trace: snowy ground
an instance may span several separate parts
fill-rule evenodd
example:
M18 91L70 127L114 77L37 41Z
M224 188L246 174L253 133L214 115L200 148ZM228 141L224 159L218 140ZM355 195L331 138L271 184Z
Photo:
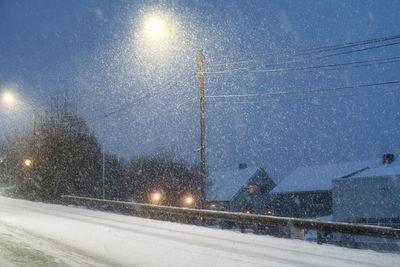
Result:
M45 204L0 197L0 266L251 266L255 265L262 266L399 266L400 255L394 254L343 248L327 245L320 245L298 240L290 240L235 232L152 220L63 206Z

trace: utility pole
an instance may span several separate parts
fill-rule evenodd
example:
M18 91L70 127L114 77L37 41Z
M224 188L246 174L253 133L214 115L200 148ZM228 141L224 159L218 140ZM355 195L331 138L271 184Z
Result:
M105 199L105 159L104 144L102 147L102 198Z
M203 58L204 58L202 49L200 49L199 52L199 68L200 90L200 120L201 142L201 198L202 196L201 206L204 210L206 207L206 182L205 149L205 134L204 111L204 79Z
M37 121L37 116L36 109L32 106L33 107L32 118L32 138L30 155L32 159L34 165L37 165L38 163L38 153L37 143L36 139L37 139L36 135ZM35 166L30 166L31 170L31 178L34 179L36 175L37 168L33 167Z
M36 111L37 110L33 109L32 120L32 129L33 135L35 138L36 132L37 116Z

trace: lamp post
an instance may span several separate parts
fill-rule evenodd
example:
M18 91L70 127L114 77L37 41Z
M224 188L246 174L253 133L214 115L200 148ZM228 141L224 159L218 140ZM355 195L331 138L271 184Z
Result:
M20 100L16 94L9 91L6 91L2 93L1 99L3 104L10 107L16 106L20 106L29 105L32 109L32 141L30 144L30 152L22 160L22 164L24 172L25 179L32 179L32 170L34 162L33 156L36 150L36 134L37 116L36 109L33 104L29 103L30 102ZM16 181L16 186L19 187L19 182Z

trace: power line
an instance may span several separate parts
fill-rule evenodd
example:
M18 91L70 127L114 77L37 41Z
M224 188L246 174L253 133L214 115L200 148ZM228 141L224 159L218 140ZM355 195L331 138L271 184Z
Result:
M277 59L282 58L289 58L308 55L313 54L317 54L326 52L331 51L340 50L353 47L375 43L399 39L400 35L395 35L391 36L366 40L341 44L337 45L325 46L308 49L298 50L289 51L289 54L284 52L267 54L259 54L253 56L262 57L268 57L261 59L243 60L239 61L222 63L214 64L214 66L224 66L240 64L253 63L265 61L269 58Z
M317 66L273 69L258 69L242 68L230 70L226 70L217 72L204 72L207 74L240 73L242 72L247 73L277 72L300 71L309 71L326 68L332 70L342 67L359 67L382 64L394 63L400 61L400 57L393 57L391 58L367 60L363 61L342 63ZM331 51L344 49L353 47L392 40L400 38L400 35L393 35L393 36L378 38L355 42L346 43L339 45L334 45L295 51L289 56L283 53L275 54L276 55L284 55L286 58L311 54L316 54ZM96 121L104 119L110 116L130 108L135 105L140 103L146 99L158 96L163 96L174 87L177 83L171 85L168 89L157 92L154 91L144 95L133 101L126 103L107 113L93 120ZM400 42L394 43L359 49L350 51L342 52L321 57L319 58L331 57L336 55L340 55L379 48L399 44ZM224 65L255 62L254 60L249 60L251 61L230 62L223 64L218 64L214 66ZM277 65L282 65L282 63L275 64L271 64L270 66ZM193 77L186 81L185 83L190 81L195 78ZM268 56L275 56L272 54Z
M179 81L173 82L172 83L172 79L169 79L169 81L167 81L167 86L165 87L169 87L165 90L158 90L157 92L158 87L154 86L150 88L151 92L146 94L139 97L139 99L136 99L127 103L121 103L121 104L117 106L117 110L116 111L114 106L114 111L107 112L106 115L110 113L117 113L123 110L128 108L131 104L141 100L142 98L144 99L148 97L154 97L158 95L152 95L158 92L163 93L161 92L172 90L173 88L174 87L178 85ZM100 117L104 117L102 116L94 116L93 115L92 120L97 121ZM105 108L100 108L95 110L91 110L91 113L94 113L103 109ZM189 75L181 73L183 74L179 76L174 79L178 79L180 78ZM186 82L184 79L184 83L188 82L189 80L193 79L193 77L189 77ZM192 72L189 76L194 74L194 72ZM118 106L120 107L119 109Z
M164 90L159 90L161 91L157 92L154 91L139 98L134 101L125 104L121 107L116 109L116 110L109 112L103 115L92 120L90 121L92 122L96 122L100 120L102 120L115 114L126 110L131 108L136 105L142 103L144 100L159 96L163 96L167 94L170 91L175 88L175 85L173 85L168 88ZM191 77L185 81L183 85L186 85L197 77L198 76L194 77Z
M316 96L304 98L288 99L280 100L282 99L271 99L260 101L222 101L206 102L207 106L212 104L216 105L223 104L256 104L254 105L275 102L281 102L300 101L313 100L317 98L318 99L325 99L336 98L351 97L363 95L381 94L385 94L399 92L399 87L398 89L392 90L387 90L376 92L366 92L354 94L347 94L331 96Z
M221 98L235 98L248 97L267 96L286 95L293 94L297 94L312 93L319 92L334 91L350 89L354 89L370 87L387 85L398 84L400 83L400 81L391 81L387 82L383 82L379 83L367 84L348 86L342 87L328 88L314 89L298 91L285 91L268 93L254 94L229 95L219 95L207 96L206 98L214 99Z
M349 89L365 88L368 87L381 86L395 84L399 84L400 81L388 81L390 82L385 82L369 84L358 85L341 87L331 88L313 89L294 92L287 91L259 94L232 95L225 95L207 96L205 97L210 99L215 98L228 98L243 97L266 96L270 96L283 95L296 94L313 93L317 92L334 91ZM110 116L120 112L128 109L140 103L144 100L148 98L165 95L165 94L174 87L171 87L166 90L164 90L156 94L149 94L142 97L133 102L129 103L118 109L114 111L108 113L91 121L93 122L102 120ZM206 104L217 103L258 103L256 102L248 102L218 101L208 103ZM185 103L193 101L195 98L189 100L168 109L167 110L174 108L178 108ZM192 80L198 77L192 77L185 82L185 85ZM264 102L278 101L276 100L266 100Z
M391 43L383 45L382 45L371 47L349 51L333 54L320 57L321 58L326 58L339 55L351 54L352 53L364 51L375 49L391 46L395 45L400 44L400 42L393 42L395 43Z
M185 73L180 73L182 74L174 78L174 80L186 77L189 75L193 75L198 73L192 70L189 74ZM178 82L173 82L172 78L167 81L167 83L165 86L169 88L169 87L176 86ZM101 107L97 108L89 110L90 113L96 113L96 112L104 110L104 108ZM159 87L157 86L153 86L149 88L152 91L156 91ZM129 103L121 103L117 106L129 105L130 101ZM137 97L142 97L148 95L148 92L146 95L139 96Z
M223 74L246 73L267 73L277 72L300 71L304 71L317 69L328 68L346 67L359 64L362 66L368 66L377 64L390 63L398 62L400 59L400 57L389 57L391 58L377 59L367 60L361 61L351 62L332 64L315 66L305 67L285 68L281 68L261 69L239 68L240 69L227 70L211 72L205 72L205 74ZM375 64L365 64L367 63L371 63L376 62Z
M190 99L177 104L173 105L172 106L168 108L163 110L163 112L167 112L167 111L179 109L182 106L193 101L198 100L198 97L195 97ZM147 120L147 123L150 123L156 120L158 118L152 118L151 120Z
M400 42L395 42L397 43L392 43L380 46L378 46L366 48L355 50L337 53L324 56L321 56L315 58L317 59L322 59L331 57L336 56L353 53L358 52L366 51L367 50L380 48L398 44L400 44ZM264 64L261 66L265 67L268 67L286 65L293 63L301 62L305 62L301 59L293 59L295 60L284 61L279 63L269 64ZM227 70L211 72L208 73L228 73L236 71L241 71L252 70L252 68L250 67L244 67L242 68ZM290 56L287 58L291 58ZM267 60L262 60L265 61Z
M253 71L256 69L247 67L245 68L240 68L229 70L218 71L212 72L205 72L211 74L219 74L235 72L242 72ZM304 61L296 60L291 60L293 61L289 61L281 63L270 64L264 65L264 67L277 66L283 65L287 65L289 63L303 62ZM378 59L374 59L367 61L363 61L357 63L376 62L383 61L387 60L396 59L400 58L400 57L389 57L391 58ZM280 69L270 69L273 70L282 70ZM350 64L354 64L355 63L350 62Z

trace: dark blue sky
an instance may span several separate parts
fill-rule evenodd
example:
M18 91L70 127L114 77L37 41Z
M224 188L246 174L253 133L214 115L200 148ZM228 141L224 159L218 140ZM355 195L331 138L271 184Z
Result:
M372 84L399 80L399 62L394 60L360 66L344 66L339 64L400 57L400 44L320 58L327 55L399 42L399 39L322 53L311 53L306 56L290 57L294 51L398 35L400 31L400 1L126 1L0 0L0 90L14 90L23 101L32 103L40 109L47 105L51 96L68 96L76 103L79 114L85 117L107 150L126 158L161 147L172 147L189 160L198 162L199 132L197 57L198 49L203 48L205 56L205 96L260 94L256 96L206 98L206 128L207 162L210 169L230 167L242 161L263 167L278 179L298 166L340 161L376 158L387 152L400 153L399 123L400 116L398 84L308 93L304 90ZM30 107L24 108L23 114L9 111L3 105L0 109L0 138L29 123ZM161 43L151 44L142 34L149 14L160 16L168 22L169 37ZM269 96L265 93L290 92L290 94ZM339 63L338 67L314 68Z

